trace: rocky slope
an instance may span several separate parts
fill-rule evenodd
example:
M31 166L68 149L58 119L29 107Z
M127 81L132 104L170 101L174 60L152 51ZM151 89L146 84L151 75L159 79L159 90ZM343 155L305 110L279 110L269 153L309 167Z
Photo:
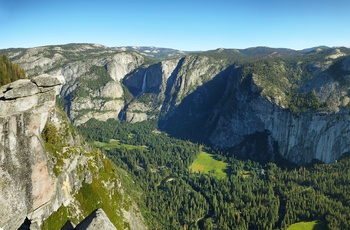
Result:
M101 120L106 120L110 118L119 118L134 122L145 120L153 117L163 111L167 112L198 86L209 80L225 68L229 62L225 60L212 58L206 56L194 55L162 61L157 64L136 52L126 51L114 48L109 48L98 45L86 44L68 44L70 45L41 47L29 49L4 50L0 53L6 53L15 62L21 65L30 76L46 73L53 75L61 75L65 77L66 83L62 88L60 94L60 100L72 122L76 125L84 123L92 117Z
M321 47L300 51L262 47L239 50L220 49L207 52L188 54L170 59L163 59L157 62L138 53L145 49L119 49L90 44L68 44L70 45L41 47L29 49L16 49L2 50L14 61L19 64L31 75L46 73L63 75L67 82L61 89L59 102L64 108L72 122L76 125L84 123L92 117L102 120L113 118L134 122L155 118L159 118L159 127L174 135L185 138L208 142L221 148L230 149L236 154L267 160L273 160L277 152L293 162L306 163L315 158L327 162L332 162L348 151L347 126L347 114L350 97L348 91L350 70L349 63L350 49Z
M63 113L58 110L55 106L56 93L64 82L64 78L47 75L43 75L30 79L23 79L0 87L0 180L1 185L0 196L0 228L5 229L18 229L25 220L29 220L31 229L37 229L42 226L51 229L61 228L65 223L56 222L64 218L71 218L76 224L95 209L100 207L105 208L114 225L121 229L134 225L138 229L145 229L142 218L136 206L125 192L121 184L121 176L116 175L116 169L102 154L93 149L76 133ZM95 200L89 200L85 190L98 187L98 191L90 190L89 194L94 196ZM99 203L104 200L104 207ZM127 218L131 216L135 218Z
M64 46L42 47L30 49L21 49L11 52L10 58L22 66L25 70L28 76L35 76L43 73L47 73L51 75L63 75L67 83L62 88L60 94L67 113L74 124L81 124L93 117L103 120L117 117L124 106L124 92L120 80L127 74L140 66L144 61L144 57L136 53L119 52L115 49L111 49L98 45L79 45L72 44Z

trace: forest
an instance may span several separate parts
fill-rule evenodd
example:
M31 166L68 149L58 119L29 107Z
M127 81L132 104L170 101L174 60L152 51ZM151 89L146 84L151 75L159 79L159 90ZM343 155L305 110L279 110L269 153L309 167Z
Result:
M8 84L19 79L27 78L26 77L24 70L18 65L11 62L6 55L2 55L1 57L0 55L0 86Z
M105 148L104 151L115 164L129 172L142 195L134 198L138 203L150 229L287 229L290 225L303 221L317 221L329 229L350 229L350 157L344 157L334 164L323 164L319 162L305 166L287 165L281 165L271 162L263 164L249 160L237 159L230 154L201 144L177 139L157 130L156 120L131 124L110 119L105 122L92 119L77 129L90 141L109 142L111 139L119 143L115 148ZM189 167L199 154L204 150L213 154L217 160L226 162L228 166L225 170L226 176L219 178L212 173L194 173Z

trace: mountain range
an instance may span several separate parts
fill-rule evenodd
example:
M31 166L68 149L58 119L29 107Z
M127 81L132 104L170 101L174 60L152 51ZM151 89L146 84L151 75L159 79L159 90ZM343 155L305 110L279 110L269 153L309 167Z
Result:
M29 76L44 74L64 76L66 83L60 90L58 101L74 125L80 125L92 118L103 120L114 118L133 123L157 118L160 129L178 137L202 142L228 150L240 156L266 161L273 160L276 154L296 163L302 164L310 162L315 159L325 162L333 162L350 149L348 138L344 135L348 130L347 112L350 99L348 91L350 64L350 49L343 47L331 48L322 46L299 51L288 49L278 49L266 47L259 47L244 49L220 49L202 52L188 53L170 49L150 47L127 47L111 48L94 44L69 44L25 49L2 49L0 53L8 55L11 60L23 67ZM149 58L149 53L158 54ZM263 137L265 141L258 141Z

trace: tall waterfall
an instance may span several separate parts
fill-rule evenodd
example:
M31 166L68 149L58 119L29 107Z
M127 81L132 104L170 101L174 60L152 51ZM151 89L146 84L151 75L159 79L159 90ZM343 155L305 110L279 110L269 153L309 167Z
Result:
M146 89L147 79L147 70L144 75L143 82L141 90L141 93L144 93Z

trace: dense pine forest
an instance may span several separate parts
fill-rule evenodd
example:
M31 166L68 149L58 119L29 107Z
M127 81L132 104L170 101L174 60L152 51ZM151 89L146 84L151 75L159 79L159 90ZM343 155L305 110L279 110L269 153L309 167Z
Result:
M10 83L19 79L27 78L26 77L24 70L18 65L11 62L6 55L2 55L1 57L0 55L0 86Z
M271 163L263 164L254 161L237 159L230 154L198 144L183 140L176 139L157 130L155 121L132 124L120 122L110 119L105 122L92 119L78 129L90 141L103 148L115 164L129 172L132 176L138 190L143 194L139 197L135 197L151 229L286 229L294 223L302 221L317 221L318 228L339 229L350 229L350 158L346 157L333 164L316 163L303 166ZM225 177L218 177L213 170L206 173L190 171L190 166L202 151L211 152L216 160L226 162L228 166L224 169Z

